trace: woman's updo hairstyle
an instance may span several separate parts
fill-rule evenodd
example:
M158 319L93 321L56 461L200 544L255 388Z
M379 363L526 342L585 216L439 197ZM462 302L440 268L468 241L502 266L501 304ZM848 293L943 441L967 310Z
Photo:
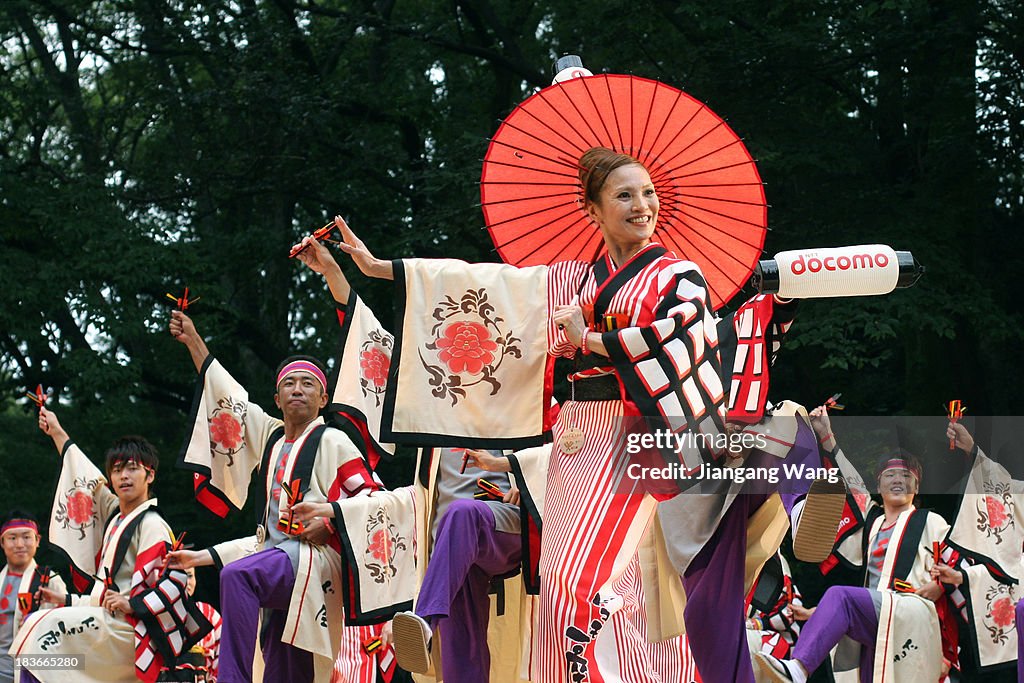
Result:
M593 147L585 152L579 159L578 166L579 179L583 190L585 205L597 202L599 194L611 172L620 167L635 164L643 167L642 163L632 156L603 147Z

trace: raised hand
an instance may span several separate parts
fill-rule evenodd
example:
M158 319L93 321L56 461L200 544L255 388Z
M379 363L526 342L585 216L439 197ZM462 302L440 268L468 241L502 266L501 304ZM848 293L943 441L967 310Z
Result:
M293 246L291 250L301 250L296 254L296 258L313 271L323 275L338 267L337 263L326 246L311 235L307 235L297 244Z
M827 451L832 452L837 448L837 443L834 434L833 434L827 405L821 405L811 410L808 414L812 428L817 436L822 447Z
M341 216L335 216L335 224L342 236L343 242L338 245L340 249L351 257L353 261L365 276L382 279L394 279L393 268L391 261L379 259L373 256L364 243L355 234Z
M822 405L810 410L809 415L811 425L819 439L823 439L831 435L832 431L829 417L826 405Z
M963 424L957 422L955 423L948 423L946 431L946 438L953 442L955 447L962 450L967 453L971 453L975 445L975 441L967 429Z
M50 436L53 436L64 431L55 413L42 406L39 411L38 421L38 425L41 431Z
M171 312L171 318L169 324L170 333L174 339L187 346L192 343L201 338L198 333L192 320L188 315L178 309Z
M322 275L325 279L335 300L342 304L347 303L351 291L351 287L340 267L326 246L312 235L305 237L297 244L292 247L292 252L296 254L296 258L313 271Z
M209 352L203 339L197 331L191 318L179 309L171 312L169 327L170 334L178 341L186 346L189 350L197 371L201 371Z
M68 435L61 425L55 413L49 410L44 406L40 406L38 418L38 425L41 431L51 437L55 446L59 452L63 452L64 447L69 439Z

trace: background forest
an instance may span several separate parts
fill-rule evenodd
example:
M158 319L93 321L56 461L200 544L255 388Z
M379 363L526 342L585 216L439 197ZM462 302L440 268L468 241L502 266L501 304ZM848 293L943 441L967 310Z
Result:
M271 405L273 367L293 349L329 358L337 351L337 324L326 286L287 257L289 245L339 212L378 255L495 259L478 204L480 162L501 117L551 78L550 64L561 53L580 54L591 71L641 74L680 87L728 119L756 157L770 203L767 254L790 248L882 242L913 253L928 271L915 288L883 297L804 303L773 378L775 393L813 406L839 390L850 414L940 415L942 402L962 398L974 415L1021 415L1023 378L1019 287L1024 241L1024 8L1008 0L736 0L698 1L518 0L5 0L0 6L0 495L45 517L59 460L23 392L40 383L55 390L53 405L70 435L96 460L118 434L142 433L159 446L164 458L156 490L166 515L200 547L252 527L248 512L217 525L192 502L189 475L173 468L184 434L195 373L187 354L165 331L172 304L163 296L186 285L203 298L191 312L213 351L261 404ZM391 291L342 262L352 282L385 322L391 320ZM412 456L406 452L383 469L391 485L411 481Z

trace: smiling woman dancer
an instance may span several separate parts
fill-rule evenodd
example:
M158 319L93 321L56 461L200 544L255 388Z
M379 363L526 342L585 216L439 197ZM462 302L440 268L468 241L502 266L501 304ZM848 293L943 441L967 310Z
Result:
M604 148L591 148L579 160L585 211L601 232L607 252L597 262L562 262L547 271L548 353L575 359L572 400L565 403L553 429L555 444L549 469L541 550L541 609L533 679L545 682L622 680L627 681L664 680L651 673L680 668L679 639L655 646L647 644L643 606L638 604L639 565L636 551L655 514L657 500L639 480L626 477L629 458L623 448L625 418L647 415L685 419L691 429L714 437L723 433L725 412L715 326L703 276L695 264L678 258L651 240L658 218L659 200L647 169L635 158ZM340 218L335 220L345 239L342 247L365 275L393 280L393 262L375 258Z

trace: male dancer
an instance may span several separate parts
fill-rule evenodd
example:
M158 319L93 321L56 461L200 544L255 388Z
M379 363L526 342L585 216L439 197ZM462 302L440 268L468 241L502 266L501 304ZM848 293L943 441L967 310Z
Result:
M328 680L343 637L360 639L359 629L343 628L342 601L340 590L340 549L324 520L314 520L303 529L288 516L289 504L301 497L309 501L325 501L365 494L377 487L356 446L343 431L327 427L319 413L328 403L326 372L320 361L304 355L286 358L277 369L275 400L283 419L273 418L248 399L248 394L212 356L190 318L181 311L175 311L170 322L171 335L188 349L199 375L202 392L183 466L196 470L213 494L241 508L252 469L259 467L260 479L256 509L258 524L255 536L216 545L208 550L171 552L171 566L188 567L215 564L221 568L222 630L218 680L224 683L247 683L253 679L253 663L261 608L267 609L263 642L266 681L303 681Z
M159 464L157 450L143 437L126 436L116 440L105 456L104 475L92 464L63 428L55 413L43 407L39 414L39 428L51 438L62 459L62 471L50 526L52 539L58 537L68 521L76 524L75 532L56 542L73 558L85 559L88 564L74 564L91 575L78 594L66 594L62 587L40 587L42 600L64 606L35 613L26 618L10 652L32 658L44 654L58 658L87 654L80 668L58 670L28 667L21 680L48 683L75 683L155 681L167 659L179 656L202 638L211 626L184 591L188 579L184 572L164 571L163 557L173 542L171 530L150 494ZM87 533L89 529L102 530L102 536Z
M860 681L892 680L886 676L913 676L915 680L937 680L944 667L941 629L936 603L947 601L943 585L934 579L931 571L939 559L933 554L945 539L950 526L937 514L913 506L922 476L920 465L911 456L895 455L884 461L876 476L883 504L868 507L863 530L869 536L861 545L859 558L846 558L864 568L863 587L831 586L817 607L812 610L789 659L779 659L763 652L754 655L761 673L773 681L803 683L822 663L846 635L861 646L859 657ZM814 426L821 439L833 440L828 416L818 409ZM841 654L836 658L836 670L856 669L854 661L844 662Z
M0 683L20 683L20 672L13 668L13 658L7 653L27 615L42 606L37 594L41 585L47 585L54 591L63 593L66 589L61 577L47 568L37 566L34 559L41 539L36 519L28 513L18 510L11 510L0 524L0 541L7 563L0 572Z

